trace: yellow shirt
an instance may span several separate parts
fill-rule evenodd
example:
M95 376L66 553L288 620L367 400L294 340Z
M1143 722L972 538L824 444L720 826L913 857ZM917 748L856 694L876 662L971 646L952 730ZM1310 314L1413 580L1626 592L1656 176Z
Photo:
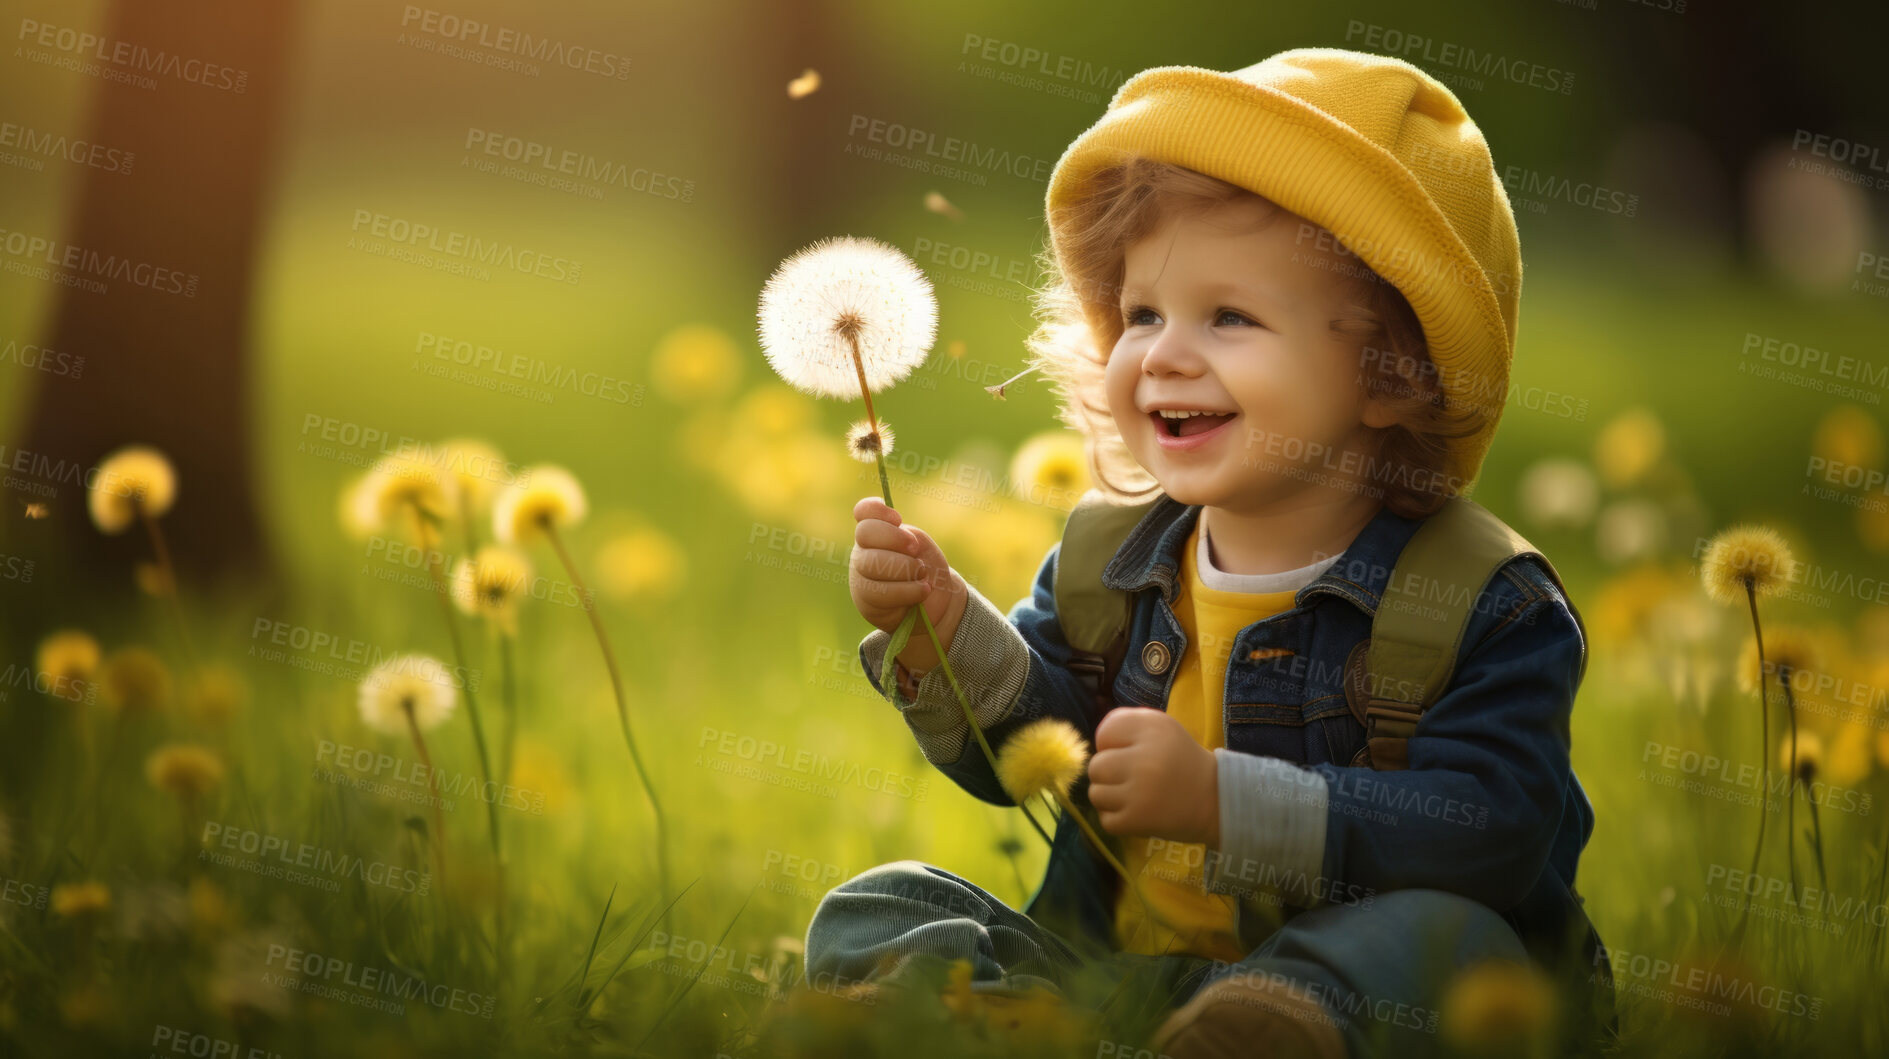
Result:
M1153 909L1158 922L1150 925L1134 892L1124 887L1115 909L1116 937L1123 952L1151 954L1190 954L1234 963L1249 955L1238 940L1236 901L1231 895L1207 893L1202 882L1204 844L1183 844L1156 838L1123 839L1123 862ZM1198 522L1181 550L1182 564L1173 611L1187 637L1165 710L1205 749L1225 747L1224 698L1227 665L1234 640L1244 627L1292 608L1297 591L1254 593L1213 589L1202 582L1196 558L1201 530Z

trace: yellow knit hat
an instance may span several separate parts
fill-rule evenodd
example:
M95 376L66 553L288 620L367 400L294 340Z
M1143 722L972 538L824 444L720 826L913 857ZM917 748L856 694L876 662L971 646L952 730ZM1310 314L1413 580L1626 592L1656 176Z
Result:
M1482 134L1449 88L1405 61L1343 49L1288 50L1234 73L1174 65L1145 70L1121 84L1102 119L1072 142L1052 173L1046 196L1052 248L1057 254L1057 213L1082 199L1093 174L1132 155L1177 165L1240 185L1324 227L1407 298L1420 321L1443 388L1453 403L1482 407L1488 416L1482 432L1454 443L1449 471L1461 489L1475 480L1506 400L1521 281L1520 250L1513 214Z

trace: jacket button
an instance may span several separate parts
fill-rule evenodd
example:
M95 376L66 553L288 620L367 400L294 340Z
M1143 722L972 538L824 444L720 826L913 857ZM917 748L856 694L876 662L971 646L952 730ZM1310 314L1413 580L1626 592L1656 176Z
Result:
M1171 662L1171 652L1165 644L1157 640L1151 640L1144 645L1141 654L1141 660L1145 668L1152 674L1159 675L1166 672Z

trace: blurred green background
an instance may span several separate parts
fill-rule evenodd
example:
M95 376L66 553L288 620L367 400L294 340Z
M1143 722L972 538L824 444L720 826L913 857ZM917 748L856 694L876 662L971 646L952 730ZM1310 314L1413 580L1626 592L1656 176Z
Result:
M1758 813L1704 777L1660 767L1656 744L1758 762L1756 704L1732 674L1749 617L1705 603L1693 572L1701 539L1742 520L1775 526L1829 582L1769 605L1765 620L1806 629L1824 670L1878 689L1861 718L1810 720L1848 792L1882 793L1889 611L1868 586L1889 568L1889 497L1880 486L1889 292L1865 262L1889 252L1889 119L1867 74L1883 11L1639 4L1044 5L368 3L334 0L285 6L286 59L254 72L278 86L263 142L126 131L102 141L139 155L128 174L12 146L0 169L0 229L78 241L71 231L220 226L177 173L257 167L250 265L234 273L181 248L166 261L223 282L245 375L195 371L189 318L158 311L169 338L85 346L54 337L151 295L75 290L12 269L0 273L0 429L9 441L0 552L33 569L0 585L6 678L2 873L19 888L103 882L110 908L62 917L45 901L6 905L0 1033L23 1053L142 1054L168 1029L294 1055L546 1050L715 1054L769 1012L819 892L871 864L910 857L948 867L1021 904L1040 876L1043 850L1015 816L974 802L931 769L856 667L862 623L844 589L852 503L877 484L839 445L858 408L794 395L769 373L752 335L757 292L782 257L828 234L873 236L912 254L936 284L942 321L932 362L877 403L900 437L893 495L1000 607L1018 601L1062 523L1060 508L966 482L1005 481L1027 441L1058 451L1052 396L1032 377L995 402L983 390L1021 369L1047 170L1129 74L1168 63L1234 69L1298 45L1403 50L1451 83L1487 135L1518 212L1526 273L1511 398L1475 495L1551 555L1595 636L1573 730L1575 765L1600 813L1580 882L1603 938L1623 951L1696 967L1731 923L1712 865L1745 867ZM567 537L620 653L636 732L668 811L676 882L696 881L652 940L628 928L655 914L650 815L623 754L602 659L574 599L527 601L519 620L516 785L545 795L542 812L503 813L514 937L493 951L485 810L462 798L444 824L460 905L349 888L335 894L179 857L176 807L144 780L143 761L161 743L211 746L228 776L185 815L187 849L205 820L424 866L419 809L319 779L324 744L410 750L357 717L355 680L253 656L279 622L390 652L452 653L424 568L396 534L350 536L340 510L353 481L401 440L483 439L516 465L559 464L584 483L591 515ZM1870 910L1844 933L1766 921L1741 974L1821 998L1819 1018L1751 1008L1688 1015L1657 976L1622 1000L1633 1050L1844 1052L1884 1047L1880 809L1822 815L1831 889ZM78 484L15 462L54 399L82 440L40 455L84 467L129 441L183 450L172 532L189 632L208 679L190 673L166 598L138 588L141 535L99 542ZM0 66L0 123L82 139L121 95L153 105L209 89L162 77L148 90L34 60L29 22L113 35L112 4L3 1L15 54ZM257 982L279 940L499 997L491 1022L421 1005L402 1017ZM36 650L58 628L85 629L106 651L149 645L176 675L165 708L132 719L105 694L80 708L32 688ZM392 257L374 225L412 224L551 256L571 282L499 268L471 277ZM1009 152L1018 169L931 173L875 157L875 122ZM504 67L505 49L448 41L454 19L595 50L611 71ZM1766 341L1861 361L1850 391L1754 374ZM1556 71L1567 92L1507 82L1437 56L1467 49ZM460 619L490 731L500 717L496 635ZM463 711L429 737L440 768L470 777L480 767ZM507 150L585 158L569 187L507 175ZM191 509L246 486L260 531L234 539ZM800 752L909 780L804 782ZM21 348L35 343L87 358L82 375L34 368ZM690 941L730 955L689 989ZM1874 469L1875 488L1833 485L1806 468ZM241 53L206 10L201 55ZM234 401L240 425L206 439L216 402ZM86 224L149 186L115 228ZM562 583L555 555L532 550L537 573ZM584 956L614 890L594 968Z

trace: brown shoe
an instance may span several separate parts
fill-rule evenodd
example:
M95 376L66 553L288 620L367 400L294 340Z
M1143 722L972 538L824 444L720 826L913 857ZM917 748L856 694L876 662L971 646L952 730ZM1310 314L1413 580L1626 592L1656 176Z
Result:
M1337 1019L1315 1000L1288 983L1267 977L1235 977L1210 982L1165 1020L1148 1047L1155 1053L1175 1059L1222 1059L1258 1055L1288 1059L1346 1059L1348 1053Z

